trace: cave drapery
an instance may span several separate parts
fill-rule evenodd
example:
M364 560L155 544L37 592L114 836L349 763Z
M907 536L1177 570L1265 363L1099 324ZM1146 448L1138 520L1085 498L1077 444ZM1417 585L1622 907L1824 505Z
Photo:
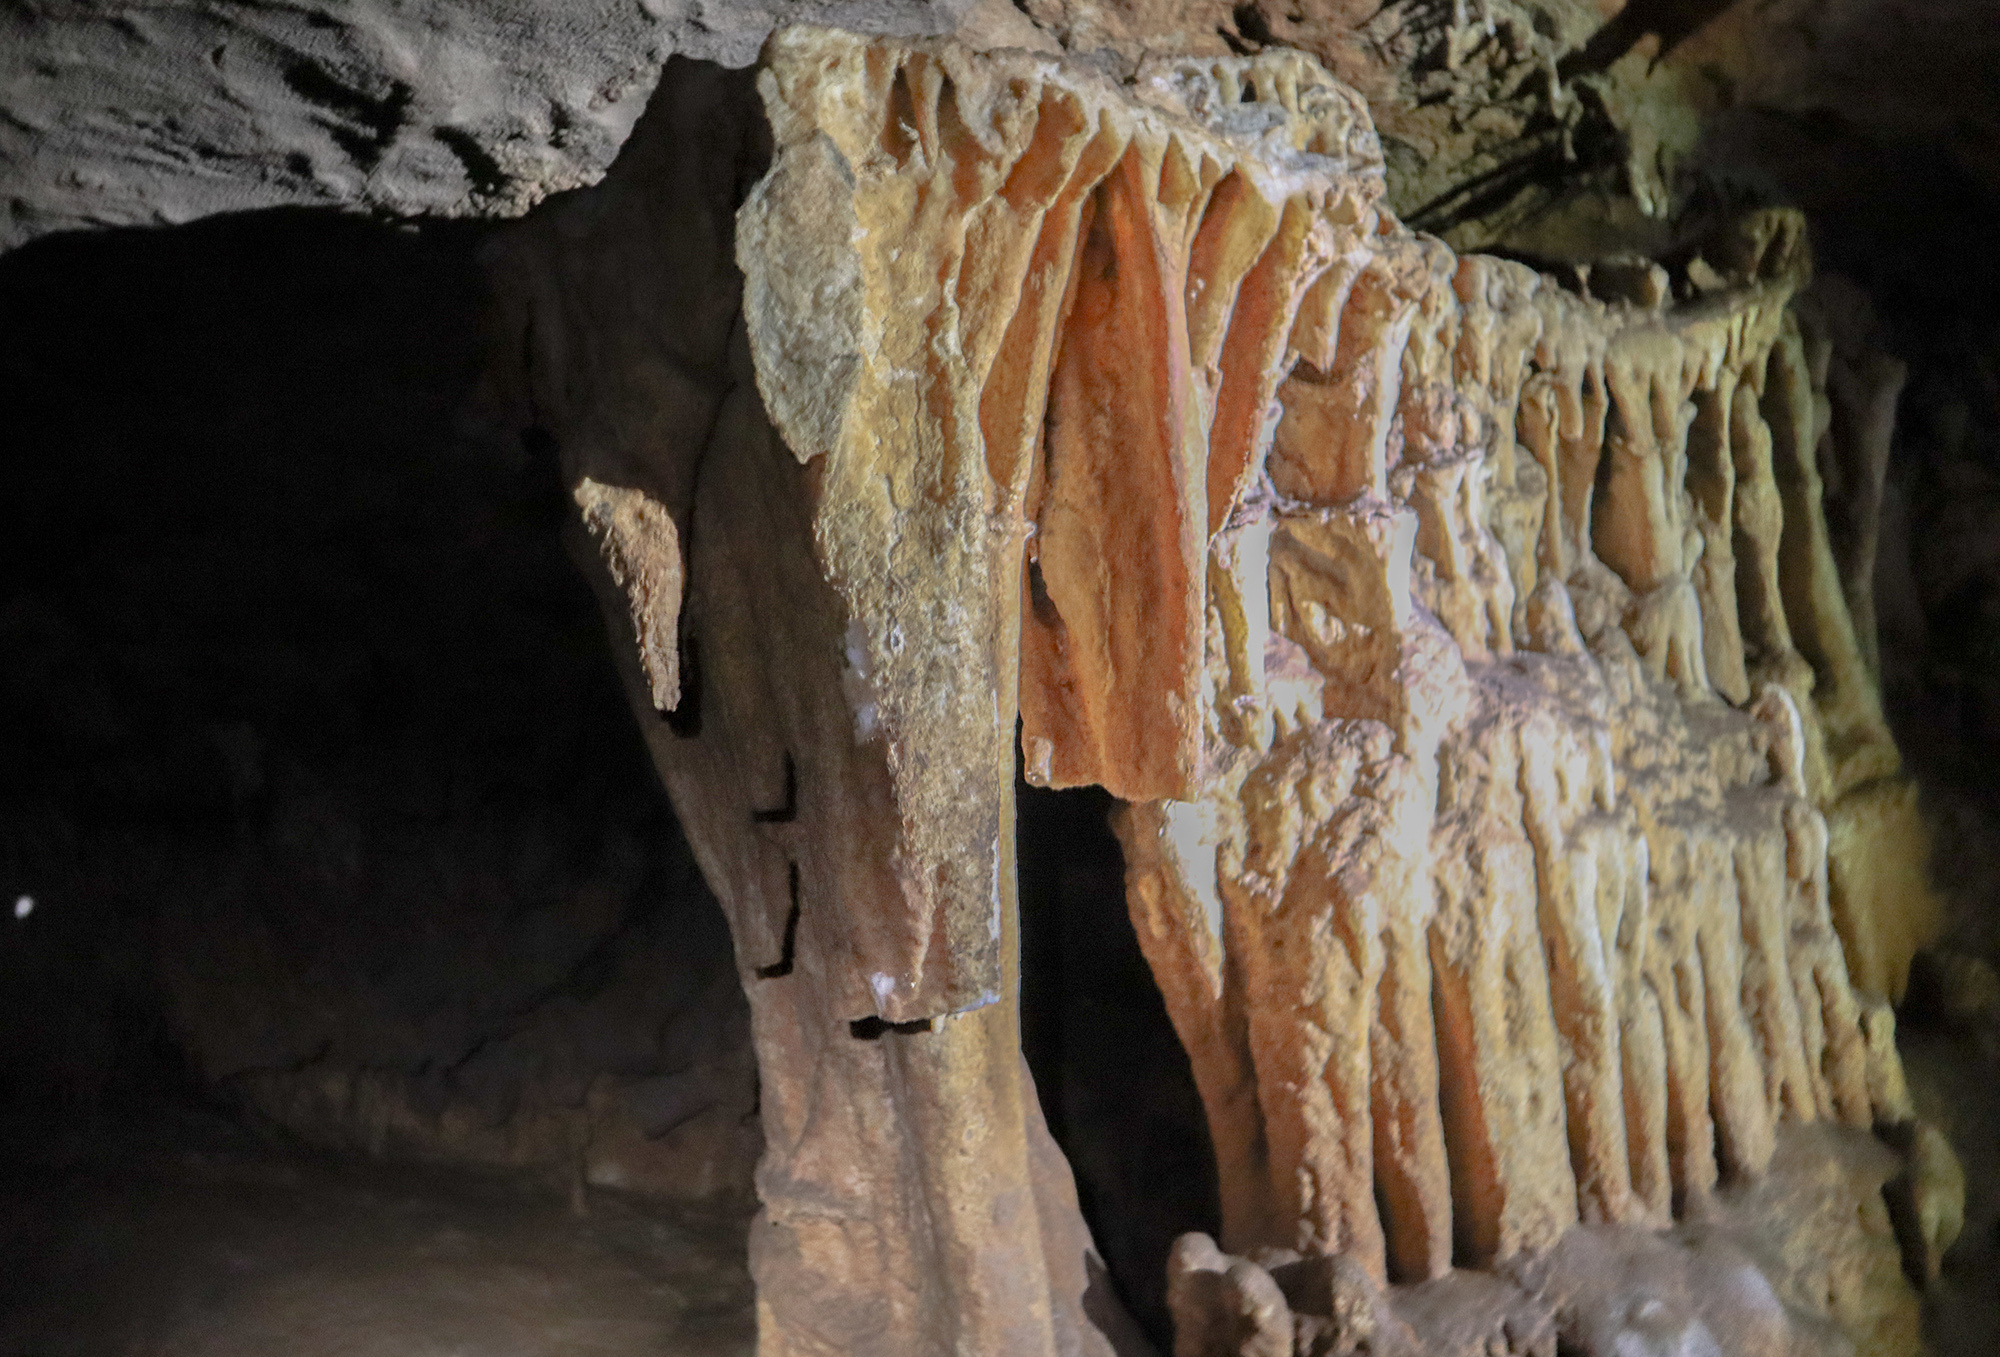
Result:
M793 28L768 44L759 77L770 145L738 74L686 69L616 194L540 213L497 249L496 385L522 425L557 445L579 509L574 552L597 580L652 752L733 929L759 1057L766 1145L752 1255L766 1353L1140 1351L1106 1286L1019 1056L1013 950L1015 729L1030 782L1102 786L1120 798L1132 918L1195 1070L1220 1165L1224 1246L1345 1255L1377 1280L1414 1281L1553 1247L1577 1223L1658 1226L1769 1161L1780 1125L1909 1119L1888 1004L1931 922L1915 798L1883 721L1866 640L1868 534L1830 537L1821 504L1822 457L1852 486L1882 483L1882 421L1838 419L1901 379L1829 390L1858 361L1815 299L1800 218L1778 210L1733 218L1684 259L1612 261L1569 283L1408 230L1382 203L1382 156L1365 104L1300 53L1151 61L1127 86L1055 57Z

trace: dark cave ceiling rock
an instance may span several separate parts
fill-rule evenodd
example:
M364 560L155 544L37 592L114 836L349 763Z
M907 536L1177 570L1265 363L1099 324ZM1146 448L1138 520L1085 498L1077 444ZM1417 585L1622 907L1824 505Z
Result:
M819 22L884 33L923 34L952 31L971 0L308 0L284 4L214 0L118 3L107 0L23 0L0 9L0 250L66 227L171 224L215 213L289 205L346 207L405 217L517 215L549 194L595 182L618 150L673 53L740 67L753 61L765 36L781 22Z
M1845 171L1889 158L1892 180L1909 178L1901 149L1919 147L1989 193L2000 187L2000 96L1985 75L2000 56L2000 0L1387 0L576 0L300 0L283 6L256 0L19 0L0 13L0 250L56 229L174 223L209 214L290 205L335 207L406 218L516 216L551 193L596 182L624 140L671 54L747 66L774 27L801 21L901 37L955 32L972 47L1049 46L1127 76L1145 55L1300 47L1367 98L1388 154L1388 200L1402 218L1465 249L1504 245L1555 259L1665 249L1689 168L1822 213L1879 192L1882 173Z
M1388 160L1388 202L1404 220L1465 250L1507 246L1543 257L1582 260L1611 252L1665 250L1694 168L1769 200L1840 212L1859 199L1908 193L1909 169L1894 163L1899 152L1916 146L1991 193L2000 189L2000 89L1989 76L2000 56L2000 3L1991 0L1208 0L1020 0L1021 7L1072 51L1129 71L1148 52L1224 53L1284 45L1305 50L1367 99ZM1814 190L1830 172L1842 181L1832 192Z

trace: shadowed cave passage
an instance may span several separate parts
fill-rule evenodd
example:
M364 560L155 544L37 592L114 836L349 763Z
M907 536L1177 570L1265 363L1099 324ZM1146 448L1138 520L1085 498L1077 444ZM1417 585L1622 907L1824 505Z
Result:
M1172 1328L1165 1306L1166 1259L1175 1237L1192 1229L1213 1234L1221 1227L1214 1158L1188 1061L1133 932L1124 897L1126 863L1107 819L1118 803L1098 787L1053 792L1019 781L1016 790L1022 960L1022 1042L1051 1130L1071 1163L1086 1219L1126 1302L1164 1351L1171 1347Z
M480 358L479 228L400 229L308 213L267 213L167 230L46 239L0 260L0 306L12 334L0 357L0 652L0 888L10 909L0 920L0 1351L11 1353L422 1351L744 1351L751 1331L742 1234L758 1137L746 1015L721 915L688 854L620 692L594 604L556 539L566 501L551 463L482 436L465 411Z

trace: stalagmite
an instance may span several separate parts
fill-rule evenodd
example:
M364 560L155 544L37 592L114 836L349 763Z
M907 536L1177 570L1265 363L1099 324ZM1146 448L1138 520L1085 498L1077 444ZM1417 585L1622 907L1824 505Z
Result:
M1552 1248L1578 1224L1656 1226L1768 1163L1779 1123L1907 1117L1884 1010L1852 989L1842 935L1875 992L1894 991L1908 954L1870 941L1907 936L1877 860L1908 860L1911 811L1818 503L1821 386L1790 304L1811 269L1796 216L1755 213L1716 238L1684 287L1653 264L1605 269L1596 295L1406 230L1382 205L1381 152L1361 101L1301 55L1151 61L1125 86L1052 57L794 29L771 40L760 81L774 156L734 222L743 304L649 374L707 384L685 429L620 428L589 417L587 387L629 367L557 353L604 300L574 252L526 305L532 405L555 436L605 558L606 614L626 630L658 760L734 926L764 1074L764 1210L756 1246L764 1352L1073 1352L1107 1341L1082 1315L1086 1242L1017 1060L1011 999L1013 728L1029 781L1115 793L1134 925L1191 1059L1220 1162L1224 1246L1342 1255L1377 1280L1419 1281ZM1258 1344L1279 1300L1230 1290ZM693 222L650 229L726 237L714 193Z

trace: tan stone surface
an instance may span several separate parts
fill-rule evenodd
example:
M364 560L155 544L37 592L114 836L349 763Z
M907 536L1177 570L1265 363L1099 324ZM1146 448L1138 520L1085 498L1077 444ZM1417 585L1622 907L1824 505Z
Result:
M1637 302L1594 302L1515 266L1451 255L1383 218L1356 249L1374 261L1327 267L1346 295L1336 338L1293 343L1336 355L1280 384L1266 482L1225 513L1211 504L1210 673L1201 795L1132 808L1124 818L1134 918L1195 1061L1223 1162L1225 1234L1233 1243L1343 1252L1406 1280L1548 1247L1578 1220L1663 1223L1729 1181L1761 1173L1783 1118L1901 1116L1894 1053L1848 985L1829 870L1830 827L1902 781L1832 562L1807 448L1816 393L1789 301L1809 270L1795 217L1764 213L1712 242L1707 294L1676 303L1659 270L1635 272ZM1921 854L1874 824L1854 832L1848 858L1921 885ZM1314 683L1280 718L1267 672L1297 655ZM1880 890L1844 910L1861 937L1873 924Z
M630 620L654 708L662 713L676 709L680 701L679 620L683 589L683 557L678 531L667 508L640 488L603 485L585 475L572 492L586 528L598 544L614 584L622 590L630 606Z

